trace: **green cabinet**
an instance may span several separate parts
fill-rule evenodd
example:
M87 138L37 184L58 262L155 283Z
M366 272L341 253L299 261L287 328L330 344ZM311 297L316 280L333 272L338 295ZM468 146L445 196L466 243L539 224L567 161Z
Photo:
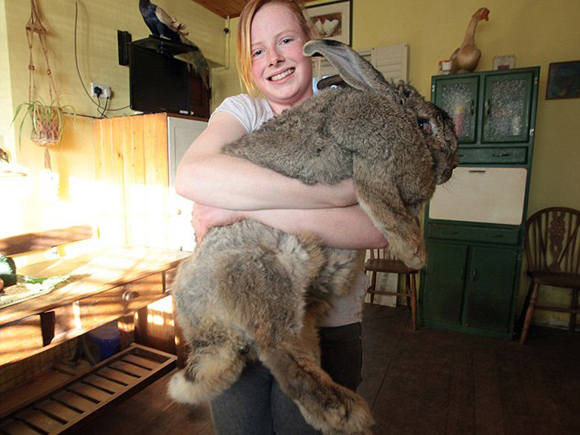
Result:
M460 167L447 185L438 188L430 204L426 207L425 224L425 236L428 254L427 265L422 272L420 299L420 314L422 323L427 326L508 339L512 338L515 306L521 266L523 233L526 215L538 93L539 67L432 77L432 100L447 111L454 121L459 140Z
M460 157L464 163L501 165L506 164L519 164L526 165L531 157L527 149L533 139L535 118L535 110L539 73L539 68L519 69L434 77L432 81L432 100L449 113L454 121L461 149Z

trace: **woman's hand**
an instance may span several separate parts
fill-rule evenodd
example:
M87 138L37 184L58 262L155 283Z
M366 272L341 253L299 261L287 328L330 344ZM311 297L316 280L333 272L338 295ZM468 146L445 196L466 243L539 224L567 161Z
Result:
M244 218L243 214L237 211L223 209L206 205L195 203L193 207L192 216L192 223L198 244L210 229L217 226L223 226L231 224Z

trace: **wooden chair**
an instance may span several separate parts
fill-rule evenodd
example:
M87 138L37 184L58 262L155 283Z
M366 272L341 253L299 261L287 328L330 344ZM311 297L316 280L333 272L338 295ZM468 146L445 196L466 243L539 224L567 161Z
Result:
M522 333L520 339L520 344L524 344L527 336L535 309L570 313L569 330L574 332L576 324L576 317L580 310L578 306L578 298L580 286L580 212L571 208L553 207L538 211L527 220L525 228L525 249L528 265L527 275L532 279L522 312L525 317ZM537 300L541 285L571 289L571 308L551 306L537 306Z
M370 257L365 264L365 272L371 272L371 283L367 290L370 295L370 302L373 306L375 295L385 295L401 297L406 297L407 305L411 309L413 325L413 329L417 331L417 315L416 276L419 271L408 267L400 260L394 257L390 252L388 247L380 249L370 249ZM404 292L395 292L379 290L376 289L377 277L378 273L396 273L400 277L405 275L405 287ZM415 222L419 225L418 218Z

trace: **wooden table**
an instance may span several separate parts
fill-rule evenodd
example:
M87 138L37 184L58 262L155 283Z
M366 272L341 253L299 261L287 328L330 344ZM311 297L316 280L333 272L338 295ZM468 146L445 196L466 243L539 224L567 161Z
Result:
M54 434L77 433L88 423L117 403L129 397L167 373L176 366L177 358L173 355L134 343L135 312L155 301L167 296L176 266L190 254L179 251L141 247L120 247L103 249L72 258L60 258L31 265L17 270L21 274L36 277L74 275L78 279L47 294L0 309L0 366L18 361L48 349L117 319L120 326L122 351L47 391L41 391L28 387L25 400L8 405L0 415L0 432L10 434L41 433Z
M132 315L139 309L167 295L168 285L177 265L190 254L179 251L142 247L116 247L107 248L72 258L65 257L34 264L17 270L20 274L37 277L76 275L78 279L50 293L0 309L0 366L26 358L117 319L123 319L125 325L122 338L126 345L132 340Z

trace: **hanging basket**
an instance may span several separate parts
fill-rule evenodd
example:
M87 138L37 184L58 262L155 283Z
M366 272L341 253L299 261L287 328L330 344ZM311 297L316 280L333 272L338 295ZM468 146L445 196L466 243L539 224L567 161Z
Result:
M36 116L34 116L33 127L31 137L32 142L39 146L46 147L60 143L62 132L62 118L58 108L44 106L36 109L37 111Z

